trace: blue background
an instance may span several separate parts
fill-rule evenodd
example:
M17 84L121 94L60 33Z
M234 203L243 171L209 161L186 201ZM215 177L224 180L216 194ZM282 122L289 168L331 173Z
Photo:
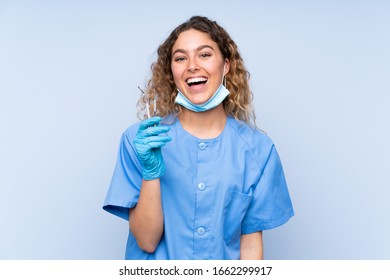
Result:
M155 51L172 29L193 15L204 15L218 21L231 35L237 44L250 73L258 124L275 142L283 162L296 214L287 225L264 233L265 257L269 259L390 259L390 176L389 168L390 150L389 113L390 97L390 1L194 1L42 1L0 0L0 259L123 259L128 227L126 222L104 212L101 207L112 175L121 132L136 120L135 104L139 97L138 87L144 85L150 73L149 66L156 59Z

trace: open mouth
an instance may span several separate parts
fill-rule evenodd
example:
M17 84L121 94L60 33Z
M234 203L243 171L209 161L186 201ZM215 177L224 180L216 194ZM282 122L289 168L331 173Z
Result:
M207 78L203 77L194 77L196 78L191 78L187 79L186 84L187 82L187 85L191 87L192 86L200 85L205 84L208 80Z

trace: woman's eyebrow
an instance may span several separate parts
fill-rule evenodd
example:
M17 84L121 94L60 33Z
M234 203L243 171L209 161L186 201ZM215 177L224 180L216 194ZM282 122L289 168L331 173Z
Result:
M195 50L199 51L205 48L210 48L214 51L213 47L209 45L202 45L200 46Z
M188 52L183 49L176 49L172 54L172 56L177 53L182 53L186 54Z
M194 50L196 51L197 51L197 52L206 48L209 48L213 50L214 51L213 47L209 45L202 45L198 47ZM171 54L173 55L177 53L182 53L187 54L188 52L186 50L182 49L177 49Z

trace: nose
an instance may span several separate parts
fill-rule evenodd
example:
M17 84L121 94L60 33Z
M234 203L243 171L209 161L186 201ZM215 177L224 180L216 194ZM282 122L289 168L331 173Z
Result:
M190 59L189 62L188 67L188 71L193 72L194 72L200 69L200 68L196 60L197 59Z

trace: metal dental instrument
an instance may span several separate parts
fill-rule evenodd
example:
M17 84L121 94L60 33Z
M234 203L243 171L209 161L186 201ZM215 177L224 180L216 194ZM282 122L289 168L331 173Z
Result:
M146 99L146 108L148 119L151 118L150 111L149 103L149 99L147 97ZM145 97L146 96L145 92L138 86L138 88L142 93ZM154 101L154 117L156 112L155 109L155 99Z
M153 100L153 116L156 116L157 112L157 106L156 101L157 101L155 97Z
M149 99L147 97L145 92L138 86L138 88L141 92L145 98L146 100L146 106L147 116L149 120L151 117L150 108ZM153 99L153 117L157 116L157 99L156 94ZM156 124L153 126L157 126ZM165 134L167 135L166 132Z
M146 107L148 118L148 119L151 118L149 104L149 103L147 100Z

